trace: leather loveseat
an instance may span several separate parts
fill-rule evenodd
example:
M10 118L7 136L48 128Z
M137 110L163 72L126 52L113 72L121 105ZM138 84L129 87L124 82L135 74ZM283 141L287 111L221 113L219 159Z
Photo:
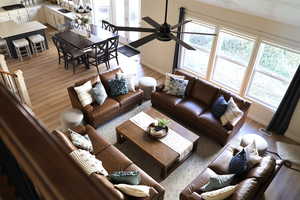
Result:
M232 185L238 184L237 190L227 200L260 200L263 194L281 167L283 162L282 160L276 160L270 156L264 156L260 163L255 166L242 175L234 178ZM222 175L229 174L228 170L229 164L233 156L243 148L238 146L237 148L227 145L224 149L209 165L205 170L201 172L199 176L190 183L180 194L180 200L202 200L200 188L207 183L209 179L212 172Z
M94 128L89 125L85 126L80 126L74 129L77 133L84 134L88 134L92 142L94 151L93 152L97 159L101 160L104 168L110 173L117 171L139 171L141 176L141 185L146 185L152 187L150 193L150 197L144 198L139 198L137 199L152 200L162 200L164 196L165 191L163 187L142 170L137 166L121 152L97 133ZM89 177L94 183L98 184L100 189L104 191L110 191L111 195L111 199L106 200L123 200L136 199L125 195L115 188L113 184L104 176L93 173ZM71 142L69 138L66 134L59 131L53 131L54 139L62 146L64 151L68 154L77 149Z
M141 89L137 89L136 92L129 92L128 94L122 95L115 97L110 97L110 91L108 83L110 80L115 78L117 73L122 71L120 68L114 70L98 75L100 76L95 76L77 83L73 86L68 88L68 92L73 108L76 108L82 111L85 117L86 122L96 128L98 126L112 119L117 116L130 110L137 105L142 103L143 99L143 92ZM99 105L95 103L82 107L75 90L74 91L74 87L79 86L90 80L92 81L92 84L95 84L98 78L99 77L104 86L107 93L108 97L102 105Z
M151 98L152 106L168 114L175 119L199 133L208 135L214 139L222 145L224 145L237 133L244 123L251 103L229 92L215 86L205 81L199 79L181 71L176 71L175 74L184 76L189 81L184 98L174 96L167 94L163 91L164 86L158 87L157 91L152 94ZM226 126L222 126L221 122L212 115L211 110L212 105L216 99L216 98L222 94L227 101L232 97L238 106L244 113L243 117L235 124L227 124Z

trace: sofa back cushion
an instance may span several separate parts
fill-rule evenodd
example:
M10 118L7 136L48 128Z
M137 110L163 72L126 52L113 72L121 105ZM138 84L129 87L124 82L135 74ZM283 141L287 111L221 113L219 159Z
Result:
M100 74L101 83L102 81L104 88L105 86L106 91L108 94L109 96L110 94L110 92L109 81L116 78L117 73L121 73L123 71L119 68L115 69L104 73L102 74Z
M212 105L212 104L216 98L219 90L220 89L212 85L207 82L202 80L196 79L194 82L193 86L189 94L189 96L207 105L208 106Z
M82 80L76 83L75 82L75 87L83 85L85 83L90 80L92 84L93 85L94 85L98 82L100 82L100 78L98 74L97 76L94 76L87 79Z
M232 93L223 89L220 89L219 92L219 96L223 95L226 101L228 102L230 99L232 97L234 101L241 111L242 110L244 113L250 108L251 104L251 103Z

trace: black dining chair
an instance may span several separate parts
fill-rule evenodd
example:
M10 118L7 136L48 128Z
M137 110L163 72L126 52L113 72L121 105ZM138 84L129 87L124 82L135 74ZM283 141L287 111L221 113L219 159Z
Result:
M88 59L88 64L91 65L95 66L97 69L98 74L100 74L99 65L105 63L107 69L109 69L108 59L107 54L107 41L102 41L104 42L98 43L93 45L91 51L87 52Z
M110 64L109 61L113 59L116 59L117 63L117 65L119 65L118 54L119 37L120 36L115 36L107 40L107 56L109 68L110 68Z
M105 20L102 20L102 28L111 32L115 34L118 34L118 31L115 25L112 24Z
M60 42L58 37L57 36L53 36L52 39L53 42L57 50L58 54L58 60L60 65L61 63L61 59L65 58L64 57L64 55L63 50L61 45L63 44Z

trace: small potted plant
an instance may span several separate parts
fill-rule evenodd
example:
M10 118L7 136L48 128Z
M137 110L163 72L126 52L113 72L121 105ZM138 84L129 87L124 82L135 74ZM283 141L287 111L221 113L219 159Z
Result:
M150 137L157 139L160 139L164 137L168 134L168 125L170 122L169 120L165 119L157 119L155 122L150 124L147 131Z

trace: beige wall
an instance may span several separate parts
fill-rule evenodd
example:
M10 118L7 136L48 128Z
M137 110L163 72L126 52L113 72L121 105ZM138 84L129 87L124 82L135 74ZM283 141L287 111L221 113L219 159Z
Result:
M298 104L296 108L295 112L292 118L291 122L287 131L285 135L288 137L289 137L295 140L300 143L300 104L298 101Z
M233 28L240 31L258 36L263 39L267 39L271 41L277 41L296 49L300 49L300 27L284 24L259 17L238 12L202 3L196 0L170 0L168 22L171 24L175 24L178 22L179 8L184 7L187 9L188 15L196 16L200 19L213 23L215 22L229 28ZM175 46L175 42L167 42L153 41L141 47L141 52L142 63L162 73L171 71L172 67ZM150 16L154 19L162 23L163 21L164 6L165 2L162 0L142 0L142 16ZM251 109L249 115L252 118L263 124L268 124L273 115L273 111L255 103ZM142 23L143 27L148 26L144 23Z

